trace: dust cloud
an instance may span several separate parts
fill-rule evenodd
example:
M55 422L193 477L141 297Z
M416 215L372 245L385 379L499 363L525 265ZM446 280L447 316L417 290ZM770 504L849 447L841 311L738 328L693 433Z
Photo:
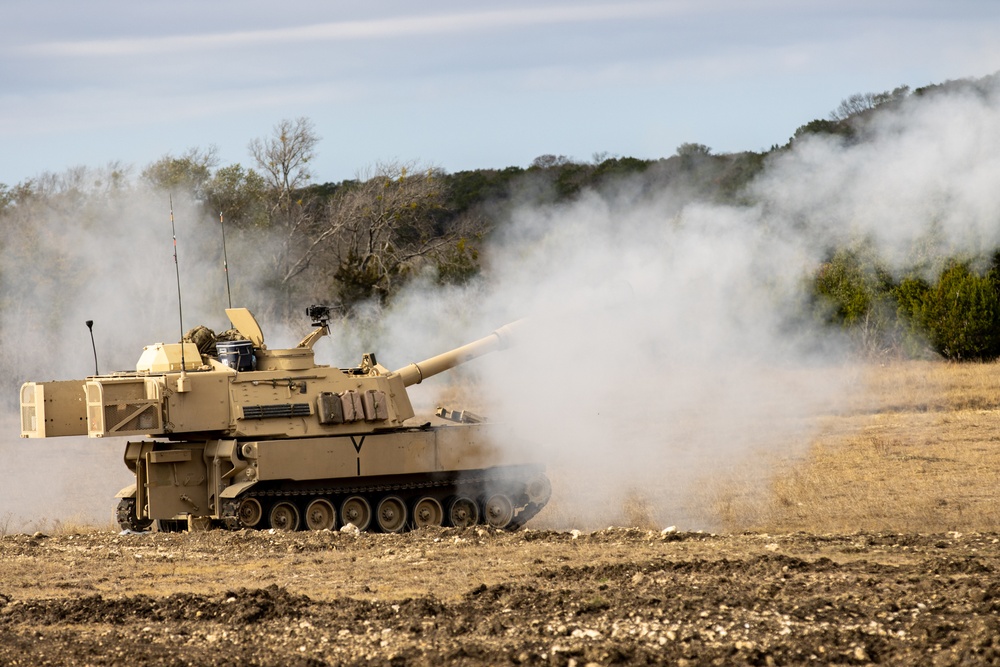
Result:
M179 341L181 328L168 193L138 188L106 189L111 179L108 170L78 169L62 175L41 175L33 185L49 195L44 207L32 201L15 211L10 222L21 226L17 233L8 234L2 273L6 307L0 315L3 340L0 362L7 372L2 379L0 455L6 478L0 489L0 532L46 530L65 524L112 526L116 492L134 480L122 461L125 439L54 438L19 439L18 388L23 381L81 379L95 372L94 347L100 371L133 370L145 344ZM217 225L196 217L194 203L175 193L172 202L178 241L177 265L181 271L185 329L202 323L224 327L225 287ZM94 321L92 344L86 320Z
M509 321L527 317L517 348L484 358L453 375L476 382L475 406L515 429L514 441L503 443L513 462L529 456L545 462L555 487L554 501L534 522L562 528L589 528L627 521L694 529L719 527L713 503L737 482L753 493L765 488L775 460L806 455L819 415L841 410L856 381L845 340L803 314L808 276L837 244L865 239L875 242L894 270L908 269L918 253L927 267L950 253L977 255L1000 244L1000 107L996 90L908 98L897 108L874 116L857 144L822 135L803 138L773 156L749 192L753 206L726 206L699 201L685 192L658 189L640 177L560 206L514 205L484 254L483 279L463 288L438 288L430 277L415 281L389 308L363 310L357 322L336 324L331 338L317 345L317 361L347 367L371 350L392 370L478 338ZM102 371L132 367L144 344L177 340L180 329L166 196L130 191L126 197L109 194L103 210L30 211L40 232L23 248L9 249L3 279L14 295L2 317L5 404L10 415L0 451L6 470L26 483L0 486L0 516L12 528L62 516L97 522L107 520L115 491L129 482L119 447L106 442L33 441L16 438L16 390L21 380L79 378L94 372L86 321L92 318ZM226 299L217 221L196 218L193 203L174 199L186 322L223 330ZM269 249L238 246L229 251L235 305L266 305ZM442 377L414 389L418 409L431 409L451 388ZM270 342L294 343L302 333L274 333L270 322L261 321Z
M594 528L627 520L695 529L719 528L715 504L738 493L759 493L765 488L775 462L805 456L821 415L841 410L858 382L845 340L803 314L807 278L838 244L871 240L893 270L932 269L947 255L980 256L1000 241L1000 108L995 90L909 98L897 110L879 115L867 126L865 140L852 144L828 135L805 138L774 156L751 188L753 207L711 205L634 181L613 192L589 192L569 205L514 208L499 241L488 250L488 280L467 295L451 295L450 310L435 312L436 295L415 290L389 315L404 325L386 330L385 347L417 330L449 332L435 351L478 337L506 321L523 317L530 320L517 349L476 362L492 417L516 427L517 442L506 443L513 461L531 455L545 462L557 490L551 507L535 521L563 528Z
M1000 241L1000 190L996 186L1000 168L1000 94L997 77L993 77L989 87L910 97L897 110L874 116L866 132L871 139L846 148L841 141L817 135L797 143L795 149L774 161L752 191L766 203L768 222L800 237L815 250L859 239L872 239L894 269L912 266L915 257L934 259L956 254L975 257L992 251Z
M490 255L490 286L468 295L462 316L443 319L433 329L455 334L456 323L465 323L465 340L475 339L508 320L526 317L515 348L475 362L489 417L515 427L515 441L504 443L513 461L529 458L544 461L557 491L550 512L538 518L565 528L591 528L637 520L635 504L643 521L663 527L713 528L708 494L693 492L708 479L730 477L735 469L752 467L758 480L764 477L775 448L805 450L809 442L807 417L835 409L850 377L837 362L841 346L798 318L802 281L813 260L800 243L768 231L758 211L690 204L679 215L663 214L674 206L657 198L625 202L590 193L569 206L514 210L506 236ZM427 293L415 293L400 305L409 312L420 312Z

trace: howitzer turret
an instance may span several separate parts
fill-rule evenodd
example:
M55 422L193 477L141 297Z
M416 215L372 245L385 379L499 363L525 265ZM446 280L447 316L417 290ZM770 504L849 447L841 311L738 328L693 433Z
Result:
M182 343L146 346L134 371L96 375L80 381L26 382L21 389L22 436L148 436L126 444L125 461L137 480L119 493L118 521L125 529L144 530L154 521L164 530L219 524L230 528L329 529L345 523L392 532L430 525L466 526L483 522L499 528L518 527L541 509L550 497L549 485L539 464L506 462L503 430L465 413L438 412L462 423L407 426L414 413L405 387L509 344L516 325L508 325L477 341L391 372L367 353L358 367L340 369L314 363L313 344L328 333L325 308L310 308L316 328L294 348L268 350L256 319L245 309L226 310L237 334L220 341L202 327Z

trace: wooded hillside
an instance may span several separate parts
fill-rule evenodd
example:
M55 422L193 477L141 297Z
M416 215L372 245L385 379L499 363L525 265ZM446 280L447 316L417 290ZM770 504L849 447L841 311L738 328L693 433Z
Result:
M139 170L123 163L42 174L10 186L0 184L0 218L4 231L0 280L5 342L25 323L44 329L81 293L76 286L110 271L126 281L130 271L139 271L164 235L167 201L171 201L193 237L180 237L192 261L254 269L252 280L242 276L234 287L241 301L272 317L297 317L308 303L330 303L348 317L361 303L389 304L402 287L417 278L441 285L467 285L490 277L490 240L503 233L514 209L556 207L596 194L607 199L658 200L664 225L677 224L687 206L707 205L759 211L766 225L769 200L758 184L764 174L775 180L774 162L817 139L848 149L865 145L895 115L948 95L977 96L996 112L998 76L931 86L849 96L827 118L806 121L785 144L766 151L718 154L700 143L683 143L672 156L652 160L601 154L586 162L560 155L541 155L527 167L486 168L450 174L418 163L381 163L364 168L353 181L315 183L309 167L321 144L308 117L281 121L267 134L248 143L248 163L221 165L213 148L193 148L157 159ZM929 252L928 247L948 247L931 227L924 244L912 246L907 257L887 258L872 235L846 234L820 250L825 260L801 278L806 288L797 317L848 332L864 355L941 356L954 360L991 359L1000 355L1000 250L992 245L951 253ZM823 225L822 209L803 216L801 225ZM100 251L119 254L120 261L104 262ZM82 244L92 243L92 255L75 253ZM145 219L157 205L161 212L157 221Z

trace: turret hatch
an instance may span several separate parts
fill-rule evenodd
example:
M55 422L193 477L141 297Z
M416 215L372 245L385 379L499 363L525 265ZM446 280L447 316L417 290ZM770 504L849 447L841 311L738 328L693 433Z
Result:
M225 311L234 328L253 343L254 347L259 348L263 346L264 337L261 329L257 321L251 312L245 308L229 308Z

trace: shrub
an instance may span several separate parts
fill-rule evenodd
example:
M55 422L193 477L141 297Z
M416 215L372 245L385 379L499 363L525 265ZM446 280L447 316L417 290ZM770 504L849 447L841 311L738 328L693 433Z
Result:
M901 310L907 312L915 326L924 333L933 348L945 358L953 360L991 360L1000 356L1000 294L998 290L997 270L993 269L981 275L975 272L968 262L952 261L944 268L935 285L929 285L913 278L903 282L897 292Z

